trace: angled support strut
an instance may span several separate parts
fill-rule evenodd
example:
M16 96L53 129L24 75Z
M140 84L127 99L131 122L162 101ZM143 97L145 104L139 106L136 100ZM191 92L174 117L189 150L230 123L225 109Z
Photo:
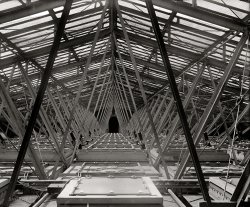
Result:
M173 72L168 56L162 35L160 30L159 25L154 8L152 2L152 0L146 0L146 4L151 21L157 41L158 45L162 58L163 62L170 85L176 104L177 109L181 122L186 139L188 146L197 175L201 189L204 199L207 203L208 206L211 206L211 201L209 196L208 191L202 171L200 164L192 137L189 127L184 109L182 103L178 90Z
M49 79L51 75L53 66L59 47L60 43L65 27L69 14L73 0L68 0L65 4L64 8L59 24L57 31L55 35L53 45L52 45L48 60L44 71L39 89L37 95L29 121L18 155L13 172L11 178L3 203L3 207L8 207L9 205L9 197L11 197L15 188L15 187L20 171L26 152L29 145L30 140L36 121L43 99L45 91L47 87Z

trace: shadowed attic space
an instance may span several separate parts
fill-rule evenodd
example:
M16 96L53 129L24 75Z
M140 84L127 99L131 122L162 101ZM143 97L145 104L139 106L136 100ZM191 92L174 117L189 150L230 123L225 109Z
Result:
M118 120L115 108L112 109L112 114L110 116L108 123L108 128L107 132L110 133L120 133L120 129L119 120Z
M249 206L250 173L250 111L249 92L250 48L249 43L250 1L246 0L99 0L2 0L0 4L0 206L42 206L54 206L63 207L79 205L88 206L153 206L157 207L176 206Z
M108 132L111 133L119 133L119 124L118 120L116 116L111 116L109 120L109 128Z

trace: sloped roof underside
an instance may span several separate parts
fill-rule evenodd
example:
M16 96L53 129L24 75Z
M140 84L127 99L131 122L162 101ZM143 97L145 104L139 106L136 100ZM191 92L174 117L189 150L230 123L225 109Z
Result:
M249 3L245 1L226 0L222 1L206 0L197 0L197 5L193 5L193 1L189 0L179 1L153 0L154 5L171 64L175 75L177 84L183 82L179 90L183 100L199 71L205 67L192 98L193 102L186 110L191 111L194 103L198 113L202 114L214 91L212 78L217 86L241 38L249 29ZM93 113L98 99L102 100L105 88L114 84L123 85L131 110L135 113L125 76L127 75L131 86L137 107L140 108L144 105L127 43L119 15L112 14L110 5L105 9L105 1L74 0L54 66L48 89L56 97L57 92L70 100L74 100L93 45L94 49L91 60L83 86L79 102L81 106L87 109L93 88L96 84L91 103L88 110ZM9 87L9 93L17 108L25 115L32 105L32 97L29 92L22 70L25 72L35 90L39 87L42 74L46 64L50 50L65 1L58 0L50 1L42 1L8 0L0 2L0 45L1 49L0 76L6 87ZM125 26L147 98L150 102L160 94L165 95L169 87L167 77L145 2L141 0L134 1L130 0L118 0L119 7ZM249 98L248 94L249 86L249 44L247 39L222 94L221 101L223 107L227 114L230 114L238 99L243 97L241 110L248 104ZM105 11L99 35L96 34L103 11ZM45 107L49 101L47 95L43 103ZM172 99L172 93L168 92L168 100ZM113 39L113 30L116 43L112 45ZM113 57L116 65L111 64ZM103 93L98 97L102 88ZM122 70L126 69L126 75ZM94 42L95 36L98 40ZM99 80L95 83L97 76Z

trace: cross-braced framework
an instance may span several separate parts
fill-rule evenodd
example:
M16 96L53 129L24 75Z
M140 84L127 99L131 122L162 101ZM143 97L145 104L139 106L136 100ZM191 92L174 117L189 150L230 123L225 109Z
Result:
M250 185L249 172L250 150L243 152L244 156L240 159L236 144L250 136L249 95L250 48L249 44L250 2L246 0L134 0L52 0L2 0L0 7L0 136L4 151L0 151L0 162L16 161L4 205L8 206L8 196L13 193L23 163L32 163L32 171L41 179L56 178L58 166L69 167L82 149L91 147L106 133L110 130L110 117L116 117L119 125L119 132L141 144L147 154L149 162L169 179L181 179L188 175L192 167L189 161L192 160L206 204L210 206L211 202L201 166L200 159L208 160L208 153L216 153L223 149L230 155L225 158L228 163L227 180L230 173L230 161L245 168L235 192L232 196L231 203L239 205L246 197ZM174 148L175 144L181 146L178 152L177 167L173 173L166 155ZM50 176L46 171L45 162L51 162L54 166Z

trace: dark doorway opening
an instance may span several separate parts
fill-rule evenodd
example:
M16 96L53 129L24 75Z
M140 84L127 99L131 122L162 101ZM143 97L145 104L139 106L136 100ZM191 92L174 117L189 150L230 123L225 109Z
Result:
M119 133L119 124L118 120L116 116L111 116L109 120L109 133Z

